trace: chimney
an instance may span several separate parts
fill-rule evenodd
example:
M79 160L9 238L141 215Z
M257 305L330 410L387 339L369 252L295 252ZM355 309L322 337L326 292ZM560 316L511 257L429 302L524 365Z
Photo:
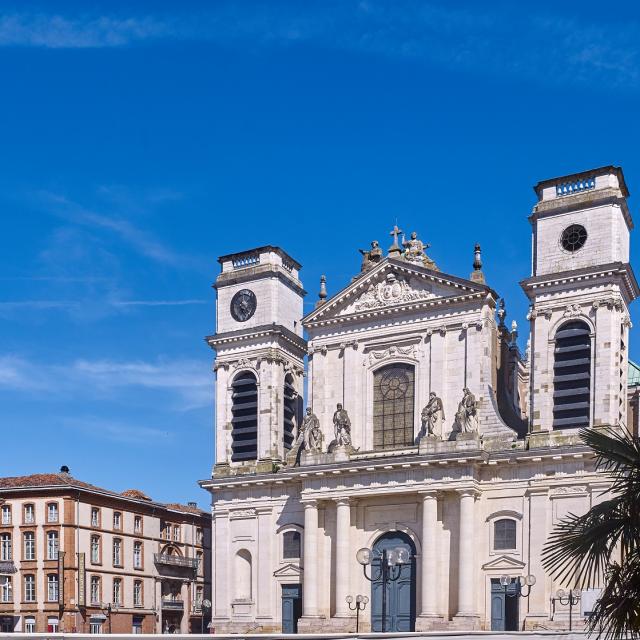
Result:
M193 508L197 508L197 502L192 502L192 501L187 503L188 506Z
M68 466L64 465L60 467L60 473L67 474L71 473L70 472L70 470Z

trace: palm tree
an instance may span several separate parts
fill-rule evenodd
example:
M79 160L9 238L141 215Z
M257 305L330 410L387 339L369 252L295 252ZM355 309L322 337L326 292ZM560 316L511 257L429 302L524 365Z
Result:
M542 555L543 565L555 578L578 589L603 587L600 596L588 621L588 630L607 640L618 638L640 638L640 438L608 429L582 429L579 434L583 442L592 448L596 455L596 465L611 479L610 498L595 505L582 517L570 514L557 525L549 536Z

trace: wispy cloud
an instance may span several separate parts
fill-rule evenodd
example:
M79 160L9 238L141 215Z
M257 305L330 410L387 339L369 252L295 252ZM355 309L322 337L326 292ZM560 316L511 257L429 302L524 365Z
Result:
M123 444L142 445L158 445L169 444L175 440L175 433L166 430L137 424L125 423L92 416L84 416L82 417L70 417L62 418L60 422L63 427L79 432L86 436Z
M34 300L12 301L0 301L0 315L4 312L11 312L21 310L51 310L55 309L68 311L81 308L86 305L86 301L76 300ZM193 299L187 299L183 300L108 300L104 301L104 305L119 309L125 309L139 307L177 307L194 305L211 304L209 300Z
M61 394L79 397L112 395L135 389L160 390L173 395L167 401L167 405L177 412L212 406L212 377L201 361L185 359L160 359L156 361L123 361L79 359L68 363L44 364L16 356L0 356L0 390L35 394L44 399L48 395Z
M203 11L172 14L76 16L20 13L0 15L0 46L29 46L55 48L119 47L175 40L196 40L253 49L268 46L311 45L366 54L416 59L448 68L467 70L483 74L527 78L541 84L588 85L593 88L616 86L636 90L640 76L640 24L636 21L622 22L618 15L575 11L569 6L557 5L552 12L541 7L527 7L506 3L459 6L435 2L377 0L353 1L330 3L216 3Z
M40 192L42 201L49 211L71 222L85 226L109 231L114 233L123 241L143 255L156 261L173 265L185 264L185 259L177 254L147 232L134 225L130 220L116 215L106 215L87 208L59 194L47 192Z
M0 16L0 46L31 46L51 48L77 48L120 47L136 42L170 36L173 30L165 23L150 17L135 17L120 18L105 16L70 18L60 15L15 13Z

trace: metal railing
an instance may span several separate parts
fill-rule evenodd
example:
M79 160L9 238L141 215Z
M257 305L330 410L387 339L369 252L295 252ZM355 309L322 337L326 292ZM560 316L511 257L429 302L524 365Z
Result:
M199 564L198 559L178 556L174 555L156 553L154 556L155 563L172 566L185 567L193 569L197 569Z
M162 600L162 609L169 610L180 611L184 611L184 601L164 598Z

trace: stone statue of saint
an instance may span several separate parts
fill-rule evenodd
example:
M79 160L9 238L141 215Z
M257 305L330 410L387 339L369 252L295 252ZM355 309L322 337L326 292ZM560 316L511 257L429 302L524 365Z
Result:
M361 268L361 272L368 271L382 260L382 251L377 240L371 241L371 248L368 250L359 249L359 251L363 257Z
M320 427L319 419L317 417L312 411L311 407L307 407L305 415L302 422L301 429L303 436L304 448L306 451L321 452L323 436Z
M402 243L405 250L403 256L408 262L423 263L425 256L425 249L431 245L425 245L422 241L417 238L417 234L414 230L411 234L410 240L406 240Z
M426 267L437 271L438 269L435 263L426 253L426 251L431 245L423 242L417 238L417 232L412 232L409 240L404 240L402 244L404 248L402 256L406 261Z
M336 446L351 446L351 424L350 419L346 410L344 410L342 404L338 403L337 408L334 414L333 419Z
M478 418L477 411L478 403L475 397L468 388L464 388L463 392L463 396L458 406L456 416L457 430L464 433L476 432L478 429Z
M440 437L442 436L442 432L441 428L442 422L445 418L442 400L432 391L430 395L428 404L423 409L421 414L422 422L422 430L425 435Z

